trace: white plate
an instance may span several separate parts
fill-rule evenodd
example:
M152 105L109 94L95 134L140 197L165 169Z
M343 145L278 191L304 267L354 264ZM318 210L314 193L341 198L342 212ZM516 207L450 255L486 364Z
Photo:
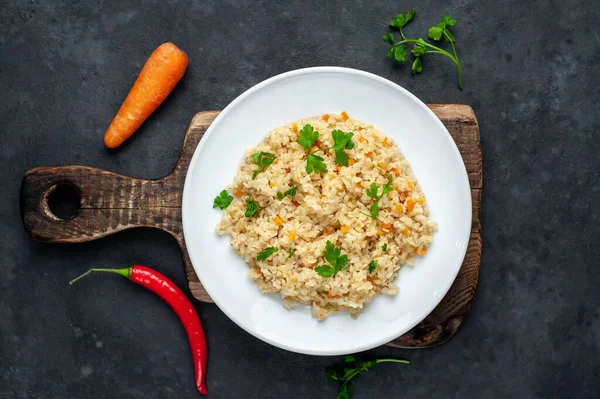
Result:
M197 148L190 165L184 186L182 210L185 241L195 271L208 294L225 314L242 328L263 341L290 351L315 355L335 355L353 353L382 345L407 332L430 313L445 295L457 275L466 252L471 226L471 195L466 170L457 148L447 130L429 108L409 92L392 82L372 74L352 69L333 67L319 67L298 70L275 76L253 87L234 100L212 123ZM397 279L400 290L397 296L380 295L368 304L364 312L355 320L345 313L332 316L322 323L314 319L308 306L299 306L291 310L285 309L279 297L263 295L249 277L247 265L230 246L230 236L217 236L214 229L221 217L221 211L212 208L214 197L232 181L243 158L245 149L255 145L264 138L269 130L297 119L329 113L338 113L344 110L354 118L372 124L398 143L401 151L408 160L426 196L432 219L438 223L439 229L426 256L418 260L415 267L403 267Z

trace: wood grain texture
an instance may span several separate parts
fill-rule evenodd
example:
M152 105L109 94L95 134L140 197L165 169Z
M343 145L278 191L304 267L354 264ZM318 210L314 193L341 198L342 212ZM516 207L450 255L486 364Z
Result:
M163 178L154 180L133 178L107 171L81 166L66 166L33 168L25 174L21 188L21 216L26 231L35 239L50 243L72 243L93 240L127 229L141 226L158 228L171 234L180 245L186 274L192 295L200 301L212 302L196 276L187 253L182 228L181 205L185 177L193 154L204 133L219 111L209 111L196 114L191 123L186 134L179 160L171 173ZM471 107L465 105L443 104L428 105L445 125L456 143L466 166L472 194L473 216L471 236L466 256L458 275L449 292L430 315L409 332L389 343L393 346L405 348L422 348L441 344L454 334L466 316L478 281L481 253L481 225L480 220L482 177L482 159L478 123ZM71 184L79 191L81 208L74 218L63 220L53 215L48 206L48 196L59 184Z

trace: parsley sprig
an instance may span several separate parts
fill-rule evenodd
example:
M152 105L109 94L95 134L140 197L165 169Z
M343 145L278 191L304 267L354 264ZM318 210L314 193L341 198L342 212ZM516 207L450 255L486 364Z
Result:
M348 383L363 372L366 372L378 365L382 363L395 363L410 364L409 360L399 359L378 359L370 361L358 361L353 356L347 355L344 360L344 368L341 370L335 367L328 367L326 370L327 377L333 381L341 381L342 383L336 399L350 399L350 391Z
M336 165L343 166L348 166L348 156L343 150L350 150L354 148L355 144L352 140L353 133L351 132L346 133L338 129L332 131L332 135L334 142L334 146L329 149L334 149L335 155L335 159Z
M298 187L297 186L293 186L293 187L282 193L283 192L278 192L277 195L277 197L279 200L283 200L286 196L293 197L296 195Z
M315 130L312 125L307 124L301 130L297 140L299 144L308 150L306 172L310 174L313 171L317 173L328 172L324 159L315 153L321 151L334 150L335 154L335 159L336 165L343 166L348 166L348 157L344 150L349 150L354 148L355 144L352 140L353 135L352 131L347 133L337 129L332 131L332 135L334 142L333 147L317 149L311 152L310 150L319 137L319 132Z
M255 153L251 156L250 163L257 165L258 167L253 173L252 180L255 180L259 172L262 172L270 165L275 161L276 157L275 155L270 153L262 151L258 153Z
M297 141L300 145L308 149L306 172L309 173L315 171L316 173L327 172L327 168L324 162L323 158L315 154L316 151L310 152L310 150L313 145L319 137L319 132L314 130L313 126L307 123L300 131Z
M393 177L390 175L387 183L383 184L380 195L377 194L379 190L377 185L374 181L366 191L367 196L368 196L376 201L371 205L370 210L370 217L374 220L376 220L379 214L379 201L388 193L393 191L392 181ZM360 212L367 216L369 216L366 213Z
M223 190L219 195L215 197L213 205L213 208L218 208L222 210L227 208L231 203L233 199L233 195L232 197L226 190Z
M348 266L348 256L345 254L341 256L341 250L335 246L332 242L328 240L326 244L326 248L324 252L324 256L329 265L325 265L319 266L314 269L316 273L323 277L330 277L347 268Z
M411 69L413 74L418 74L422 72L423 67L421 57L428 54L440 54L448 57L456 65L458 73L458 86L462 91L462 68L455 47L456 40L449 28L456 24L456 20L451 18L450 14L444 15L443 19L437 24L428 30L428 38L436 42L443 40L450 43L452 49L452 53L422 39L407 38L404 34L403 29L414 17L416 12L414 8L404 14L400 13L390 22L390 26L398 28L402 40L396 41L393 33L391 32L381 38L392 47L388 50L387 56L401 63L407 62L407 54L405 44L413 44L411 52L414 57Z

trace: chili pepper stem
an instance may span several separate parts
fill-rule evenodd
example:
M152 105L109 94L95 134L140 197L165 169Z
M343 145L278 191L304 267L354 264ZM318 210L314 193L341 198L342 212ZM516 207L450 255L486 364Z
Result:
M94 268L90 269L81 275L70 281L69 282L70 285L74 284L77 281L84 277L93 272L109 272L119 274L129 279L131 278L132 267L128 267L130 268L116 269L98 268Z

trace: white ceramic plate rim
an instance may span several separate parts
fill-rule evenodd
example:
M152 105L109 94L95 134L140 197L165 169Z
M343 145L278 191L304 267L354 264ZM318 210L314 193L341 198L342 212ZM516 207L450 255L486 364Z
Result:
M182 204L182 218L184 238L187 242L191 242L186 232L191 229L186 227L191 222L187 216L190 180L203 147L223 119L227 118L229 113L235 109L236 105L257 92L279 81L304 75L327 73L354 75L369 79L394 89L412 101L431 117L444 132L444 136L448 141L461 168L461 185L470 189L467 173L461 155L452 137L439 119L424 103L411 93L397 84L379 76L368 72L349 68L325 66L300 69L280 74L261 82L244 92L234 100L216 117L207 130L195 151L189 166L184 185ZM316 350L290 346L276 341L249 326L233 315L214 293L212 288L208 286L203 286L206 291L216 304L230 319L247 332L263 341L280 348L299 353L327 356L364 351L387 343L400 336L411 329L432 312L449 290L459 271L467 251L467 245L463 245L459 264L448 268L451 273L452 277L439 295L428 308L424 308L415 318L413 323L408 324L400 331L394 332L380 336L378 340L365 340L365 343L353 345L351 350L345 351ZM200 268L195 266L195 256L193 251L188 250L191 262L197 275L202 283L202 273ZM470 226L464 233L463 242L468 243L470 237L471 215L469 211L465 226ZM471 209L471 196L469 191L465 196ZM376 121L368 121L377 125Z

